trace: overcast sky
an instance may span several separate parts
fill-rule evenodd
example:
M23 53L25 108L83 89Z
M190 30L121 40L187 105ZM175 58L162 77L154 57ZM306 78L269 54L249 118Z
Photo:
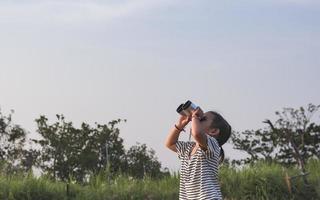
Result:
M320 2L316 0L234 0L228 1L206 0L199 1L185 0L81 0L77 1L65 0L1 0L0 5L0 108L5 115L12 109L16 110L13 120L34 135L36 126L34 120L44 113L52 123L56 120L55 114L64 114L67 120L73 121L77 125L84 121L94 125L94 122L105 123L117 118L128 119L119 126L127 149L137 142L144 143L155 150L163 166L175 170L179 169L179 162L176 155L164 147L165 138L179 116L175 111L178 105L189 99L199 105L205 110L216 110L224 116L236 131L264 128L263 119L275 119L274 112L283 108L305 106L309 103L320 104L320 39ZM241 155L233 150L231 145L227 145L225 149L226 157L236 158ZM183 140L189 138L184 134Z

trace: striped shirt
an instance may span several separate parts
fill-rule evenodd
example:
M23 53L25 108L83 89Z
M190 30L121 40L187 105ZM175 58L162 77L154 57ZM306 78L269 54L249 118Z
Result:
M220 148L217 141L214 137L207 135L207 150L205 151L199 147L196 152L192 156L191 153L193 148L196 143L194 142L187 142L179 141L176 143L176 147L178 156L181 161L180 179L179 200L221 200L222 196L218 179L218 168L219 162Z

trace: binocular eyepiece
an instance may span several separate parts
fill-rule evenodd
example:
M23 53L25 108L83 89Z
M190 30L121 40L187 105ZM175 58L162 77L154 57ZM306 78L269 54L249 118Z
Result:
M180 115L189 116L193 114L191 113L199 107L193 103L189 100L188 101L183 104L182 104L179 106L178 107L176 110Z

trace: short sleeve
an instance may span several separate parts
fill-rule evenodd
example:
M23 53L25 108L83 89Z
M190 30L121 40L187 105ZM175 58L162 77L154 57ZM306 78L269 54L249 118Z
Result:
M220 147L217 140L215 138L208 135L207 136L207 150L205 152L206 157L209 158L219 157L220 155Z
M178 141L177 140L176 145L177 153L180 160L186 153L187 149L187 148L190 142Z

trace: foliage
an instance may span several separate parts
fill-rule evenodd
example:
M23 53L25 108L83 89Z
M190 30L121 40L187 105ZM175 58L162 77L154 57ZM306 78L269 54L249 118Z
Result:
M55 180L60 180L69 182L73 180L79 183L84 183L88 181L90 177L99 173L105 173L107 180L119 173L123 173L136 178L142 178L146 176L153 177L160 177L168 174L168 171L161 171L161 164L157 159L155 155L155 151L147 148L146 144L132 146L126 153L123 144L123 139L119 137L120 132L116 125L122 121L120 119L112 121L107 124L96 124L96 127L92 127L86 123L82 123L81 128L75 128L71 122L66 122L63 115L57 115L58 121L50 125L47 118L43 116L36 120L38 127L38 132L43 138L33 141L42 146L41 151L38 151L40 155L38 162L40 167L48 176Z
M18 125L12 123L12 119L13 109L10 114L6 116L2 114L0 109L0 157L1 167L2 171L6 171L8 173L15 173L20 170L24 169L25 170L29 170L25 157L28 151L23 148L25 144L26 140L26 131Z
M138 144L136 145L131 147L126 154L129 172L129 174L136 178L142 178L146 176L148 176L154 178L159 178L164 175L168 175L169 172L162 172L161 169L161 164L157 159L155 155L155 151L151 149L148 150L146 145L144 144Z
M168 174L168 170L161 171L161 163L157 160L154 150L148 149L145 144L132 146L126 153L123 144L123 140L120 136L120 130L116 127L120 122L125 120L114 120L106 124L97 124L93 127L86 123L82 123L80 128L75 128L72 122L67 122L63 115L56 115L57 121L50 124L45 116L41 116L35 120L38 128L37 131L40 135L42 139L32 139L33 144L33 148L26 149L26 138L27 132L18 125L13 124L12 119L13 110L7 117L0 112L0 172L10 174L22 172L26 173L34 167L40 168L45 175L53 180L74 181L81 183L87 182L92 176L106 172L108 179L117 174L122 173L134 177L142 178L146 176L153 177L161 177ZM38 149L34 144L38 144Z
M114 126L122 120L116 120L112 121L107 125L96 124L96 127L91 127L87 123L82 123L80 128L75 128L71 122L66 122L63 115L57 115L58 121L50 125L47 118L43 116L36 120L38 127L38 133L42 136L41 140L33 140L42 147L40 155L40 168L50 177L56 180L71 181L69 180L74 179L78 182L83 182L91 175L107 167L108 166L113 173L120 171L124 166L124 154L123 139L119 137L119 129Z
M290 188L291 190L291 194L285 179L286 175L292 176L300 174L299 169L291 167L286 168L281 165L271 162L259 161L254 164L247 165L240 170L240 169L226 167L222 167L220 171L222 193L225 199L234 199L238 200L245 199L257 199L261 200L268 199L276 200L289 199L320 199L320 176L319 174L320 160L310 160L307 166L307 170L310 172L309 179L311 184L308 186L304 185L301 177L297 179L292 180Z
M270 162L273 161L288 165L297 164L303 168L305 160L314 157L320 158L320 126L311 120L313 115L315 115L320 107L320 105L316 106L310 103L306 109L302 107L298 109L288 108L284 108L282 112L276 112L278 119L273 123L268 119L263 122L270 126L264 129L252 130L247 130L243 132L238 132L234 133L232 139L235 149L243 150L249 154L248 158L243 159L233 162L238 164L243 163L250 163L262 159Z
M31 175L0 176L0 199L29 200L33 199L42 200L89 200L93 199L98 200L137 199L178 199L179 187L179 175L176 174L159 179L144 178L142 179L136 179L129 176L119 174L108 181L105 179L104 174L97 175L91 178L88 184L84 185L69 183L67 193L67 184L59 181L53 181L44 176L37 178ZM309 160L306 167L310 174L310 178L311 188L306 188L302 183L301 179L292 180L292 193L289 192L285 179L286 172L290 175L296 175L300 170L291 167L287 168L275 163L258 162L247 166L241 169L225 166L221 166L219 174L222 192L225 200L254 200L258 199L261 200L268 199L277 200L284 199L297 200L304 199L315 200L320 198L320 175L319 171L320 165L320 160Z

